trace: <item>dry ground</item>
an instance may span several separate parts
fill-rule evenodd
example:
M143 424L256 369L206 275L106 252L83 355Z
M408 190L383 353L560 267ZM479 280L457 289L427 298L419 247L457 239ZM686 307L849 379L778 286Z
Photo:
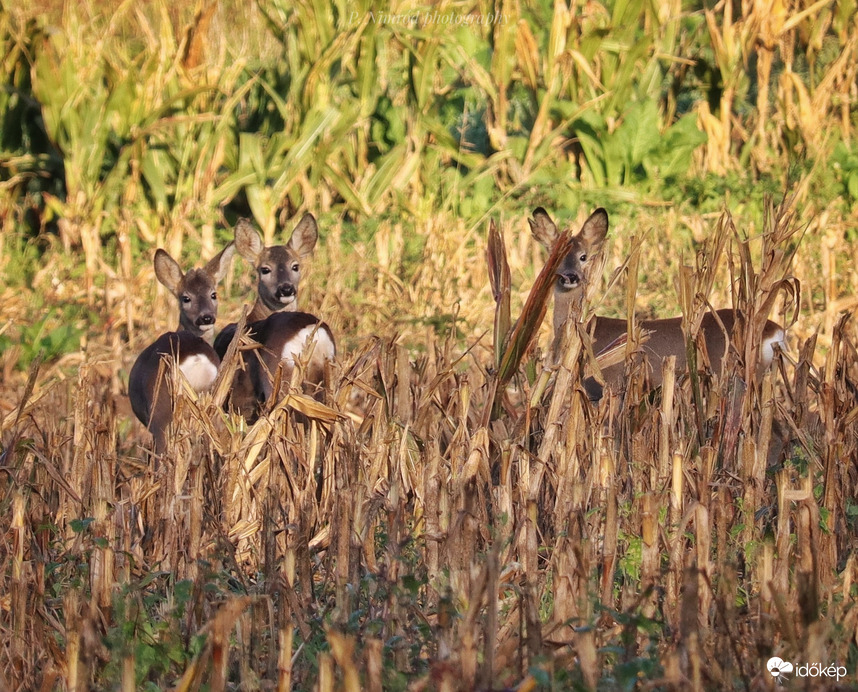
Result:
M417 226L385 225L369 245L342 241L342 225L331 223L305 287L303 306L325 316L340 337L327 408L292 395L251 428L216 406L223 393L181 400L172 451L158 468L148 461L146 432L131 417L125 396L126 374L138 349L172 324L170 299L154 292L150 268L139 266L133 286L112 280L97 294L105 331L88 335L81 349L26 372L14 369L19 352L5 351L2 421L2 688L12 689L114 687L239 688L495 689L553 684L553 688L773 689L764 664L770 657L847 666L841 690L856 683L855 557L858 336L853 319L854 250L839 231L811 226L798 245L804 220L772 219L742 254L740 242L731 242L732 283L722 260L720 271L682 279L720 306L734 299L752 314L773 294L779 319L790 318L783 277L796 276L804 288L786 359L762 376L737 356L724 378L681 379L651 396L642 387L640 369L630 369L628 394L592 407L577 388L576 338L565 362L540 394L538 350L504 394L497 418L489 420L494 372L491 332L494 312L483 256L485 231L434 218ZM713 219L682 220L652 212L651 237L640 254L641 279L630 288L643 314L651 304L675 305L679 253L668 251L671 229L683 224L710 238L721 228ZM516 315L542 256L525 232L524 217L504 220ZM251 281L239 263L224 291L225 319L236 316ZM633 229L616 219L609 270L626 258ZM45 302L85 298L47 273L36 278L55 291ZM26 317L27 302L10 300L4 313L10 335ZM402 259L410 232L423 239L420 261L408 268ZM599 309L622 314L626 278ZM736 347L754 349L755 327L749 324ZM831 678L816 678L808 689L837 689Z

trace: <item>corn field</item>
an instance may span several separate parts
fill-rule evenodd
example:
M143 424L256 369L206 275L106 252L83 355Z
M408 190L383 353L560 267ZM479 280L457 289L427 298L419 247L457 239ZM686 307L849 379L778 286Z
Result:
M565 690L854 689L858 681L858 328L858 206L858 11L854 2L451 2L422 5L329 2L31 2L0 6L3 49L0 127L0 690L170 689ZM323 403L304 396L295 382L278 382L280 394L254 424L222 407L240 358L229 353L210 392L177 395L168 451L156 464L149 434L130 412L127 375L139 351L175 325L173 298L155 284L151 258L157 246L197 267L227 244L238 216L252 217L268 244L281 241L305 210L319 218L320 241L302 280L301 307L329 323L339 346ZM683 316L691 352L708 307L737 307L745 317L719 377L699 355L699 372L679 374L666 362L661 389L651 390L634 350L640 335L630 329L624 389L591 404L580 383L597 358L581 325L568 327L559 359L548 357L552 265L531 236L525 219L542 204L575 231L595 206L607 207L611 223L605 273L589 289L586 314ZM239 319L255 290L250 268L237 259L220 289L219 326ZM754 366L766 317L787 326L787 349L767 371ZM774 657L795 664L786 681L768 667Z

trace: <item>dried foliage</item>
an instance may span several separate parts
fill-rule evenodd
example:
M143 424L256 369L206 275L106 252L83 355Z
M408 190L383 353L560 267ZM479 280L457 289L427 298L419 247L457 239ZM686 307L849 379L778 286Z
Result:
M422 357L387 339L365 340L332 370L327 406L293 391L249 428L219 407L223 388L198 398L187 389L179 396L168 456L156 467L141 453L111 390L111 370L97 353L84 354L75 381L46 377L35 363L15 409L2 420L4 536L1 669L9 689L103 686L224 689L233 684L322 689L399 688L495 689L543 684L624 687L643 677L669 689L763 688L771 678L764 666L769 656L853 665L857 618L853 551L858 361L854 326L841 319L827 353L818 353L816 336L795 343L799 359L765 374L743 365L759 336L750 316L734 351L736 367L692 383L666 366L662 391L637 398L632 371L626 398L610 396L595 409L579 389L581 348L567 347L546 395L529 398L502 387L498 419L486 424L497 381L479 359L463 360L454 341L429 334ZM762 245L770 247L757 271L745 261L746 241L729 237L730 219L721 220L711 252L726 252L738 264L741 307L752 317L786 278L788 246L796 227L788 214L773 208ZM708 271L720 258L702 253L692 295L707 296ZM229 382L237 359L230 353L220 380Z
M857 32L855 2L721 2L697 12L677 1L486 3L420 6L422 21L403 23L345 2L63 3L47 0L0 8L3 88L0 98L0 690L161 689L772 689L768 657L845 666L854 686L857 662L858 400L855 103ZM289 218L309 209L320 218L321 246L306 276L302 307L325 319L337 335L340 360L329 370L325 403L302 396L294 381L278 383L282 395L253 425L221 408L240 361L235 341L211 393L196 396L180 383L168 453L157 465L127 403L127 372L141 348L173 325L151 275L151 250L165 246L173 256L211 256L232 217L252 214L270 243ZM593 282L585 311L629 315L629 336L597 361L628 362L624 391L593 407L579 385L593 364L586 333L570 321L560 359L548 364L539 351L551 275L525 227L526 210L548 201L583 214L604 203L614 220L609 282ZM701 369L678 377L667 362L660 391L648 391L632 356L640 343L635 313L683 314L689 359ZM746 315L720 377L712 376L698 347L699 322L707 307L734 305ZM753 366L767 316L789 326L789 352L767 373ZM239 318L253 280L236 269L223 286L222 319ZM424 18L437 9L453 16L505 16L505 21L453 28ZM790 205L756 207L770 181L793 192ZM808 689L838 688L829 678L809 681Z

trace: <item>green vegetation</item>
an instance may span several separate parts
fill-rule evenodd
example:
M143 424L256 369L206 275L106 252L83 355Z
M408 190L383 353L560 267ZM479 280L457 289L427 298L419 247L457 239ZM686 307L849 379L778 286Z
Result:
M771 683L764 664L769 654L795 661L818 651L858 676L855 467L858 364L855 312L858 211L858 12L855 1L781 3L457 1L381 8L365 0L223 0L200 3L0 1L0 590L0 689L460 689L751 689ZM156 288L150 261L156 246L193 263L231 241L235 219L250 216L271 242L307 210L320 219L321 242L302 282L301 305L332 325L340 349L324 412L307 421L281 406L252 426L220 409L214 395L181 404L169 457L157 468L126 400L127 375L137 353L174 322L172 302ZM599 314L692 314L700 302L767 310L790 274L801 283L800 314L788 333L792 361L768 376L735 364L734 378L682 378L674 392L645 392L639 369L629 368L629 394L592 407L581 394L576 374L590 362L585 352L548 376L538 343L549 343L541 316L552 285L524 220L537 205L574 227L598 205L610 212L608 274L629 259L629 271L594 288ZM239 260L221 290L221 319L237 318L254 282ZM772 319L787 320L783 299L775 302Z

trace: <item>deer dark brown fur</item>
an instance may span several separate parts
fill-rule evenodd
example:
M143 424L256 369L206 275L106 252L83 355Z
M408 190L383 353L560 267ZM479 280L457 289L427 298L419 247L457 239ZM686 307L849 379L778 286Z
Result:
M572 239L572 248L559 267L554 290L554 349L559 348L567 321L579 315L586 285L596 277L590 276L594 266L600 266L596 259L603 250L608 228L608 218L606 210L599 208L587 219L579 232ZM642 321L640 327L646 338L640 348L649 374L649 382L654 388L662 384L662 361L670 355L676 356L676 370L679 375L687 370L686 342L682 327L682 317ZM720 374L727 349L725 334L733 338L740 314L731 309L720 309L703 315L701 330L709 360L714 372ZM627 320L595 316L587 326L596 354L623 338L627 331ZM534 237L549 250L559 235L557 227L542 207L535 209L529 223ZM764 367L771 363L775 348L783 348L785 343L784 328L769 319L763 329L760 362ZM621 387L624 373L623 362L602 369L605 384L616 392ZM591 377L584 384L591 399L598 400L602 395L602 387Z
M297 363L307 361L304 376L304 390L317 395L324 380L324 364L335 357L336 350L333 334L326 324L314 316L298 311L299 284L301 263L311 255L318 237L317 225L313 216L307 212L298 223L286 245L266 247L260 235L246 219L236 225L235 242L239 254L253 266L257 274L257 298L247 318L248 334L261 347L242 353L243 367L237 371L227 405L251 420L256 418L263 404L270 398L277 369L282 368L282 378L287 379ZM215 339L215 349L222 359L235 336L237 325L231 323Z
M196 392L204 391L212 385L217 375L220 359L211 344L218 307L216 287L226 271L234 253L235 246L231 243L201 269L192 269L184 274L178 264L168 253L161 249L156 252L154 262L156 277L177 298L179 310L179 331L165 333L139 354L129 375L129 396L133 412L153 435L155 453L162 454L165 450L168 430L173 415L173 394L170 390L171 374L175 365Z

